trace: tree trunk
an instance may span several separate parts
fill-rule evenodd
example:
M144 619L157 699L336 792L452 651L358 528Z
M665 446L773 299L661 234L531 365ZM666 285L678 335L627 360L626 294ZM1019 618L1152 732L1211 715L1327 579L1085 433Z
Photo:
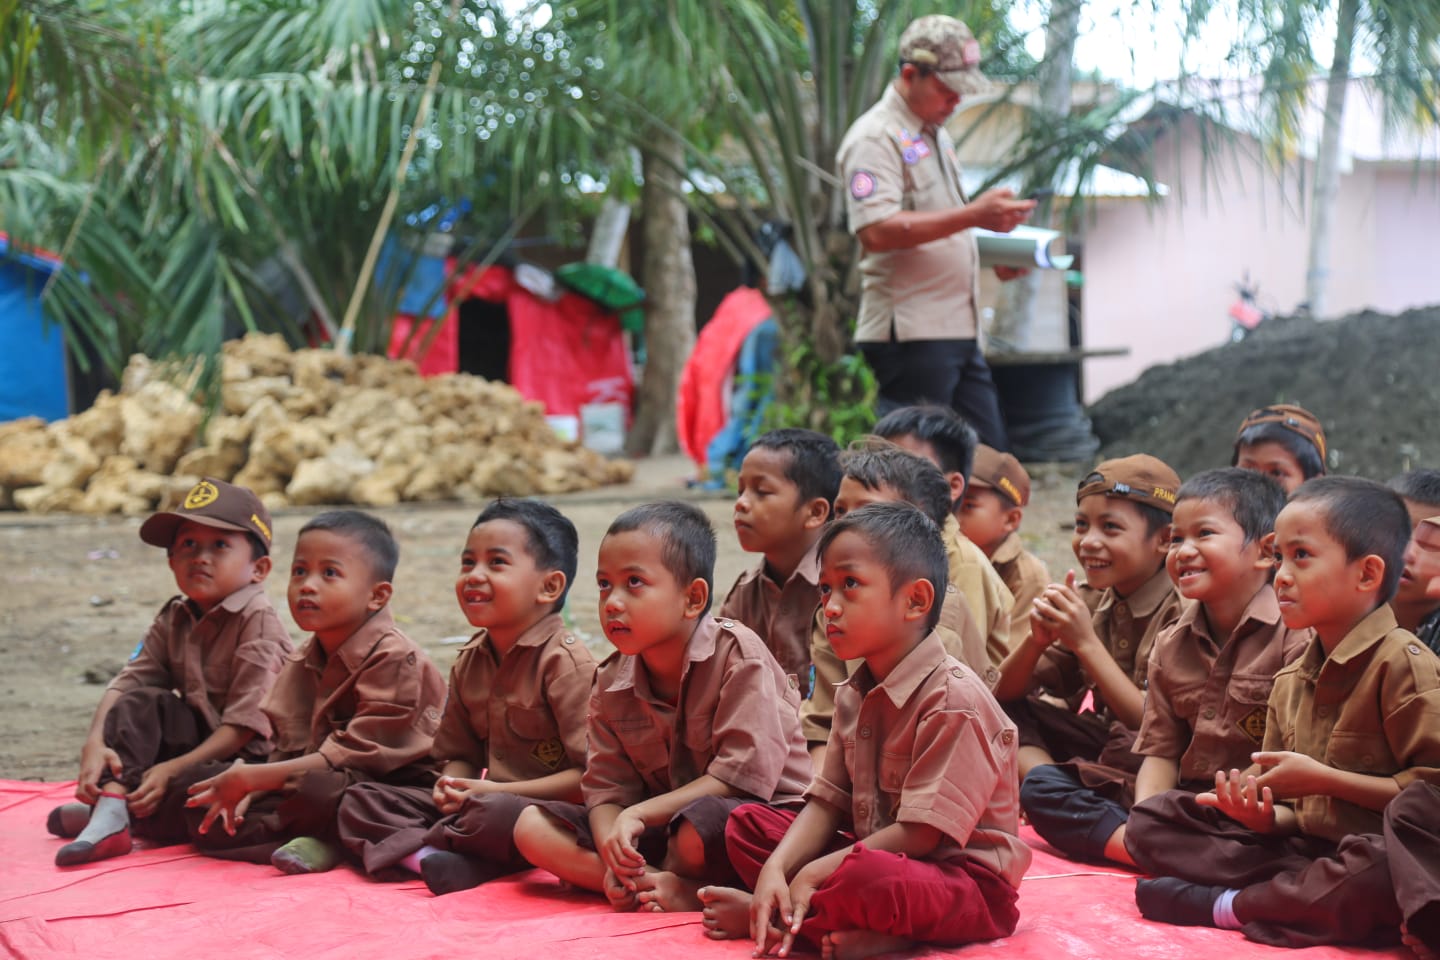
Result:
M1068 116L1071 109L1074 49L1084 0L1053 0L1047 21L1045 50L1037 75L1039 98L1038 110L1031 123L1046 124L1053 118ZM990 331L992 339L1020 350L1048 349L1052 350L1069 348L1069 342L1039 344L1032 342L1035 335L1035 305L1039 292L1040 272L1032 270L1029 274L1002 285L995 321ZM1041 200L1030 219L1031 223L1044 226L1049 224L1052 199L1047 197Z
M642 153L643 184L641 198L643 252L638 279L646 292L644 333L647 359L639 390L636 415L627 446L632 454L668 454L679 450L675 430L676 395L681 371L695 344L696 280L692 256L687 204L684 199L681 173L685 160L683 144L660 133Z
M1312 318L1323 318L1329 315L1328 289L1331 236L1338 196L1342 122L1350 77L1351 55L1360 0L1341 0L1337 14L1337 28L1334 57L1328 79L1321 137L1317 156L1311 216L1309 259L1306 280L1306 296Z

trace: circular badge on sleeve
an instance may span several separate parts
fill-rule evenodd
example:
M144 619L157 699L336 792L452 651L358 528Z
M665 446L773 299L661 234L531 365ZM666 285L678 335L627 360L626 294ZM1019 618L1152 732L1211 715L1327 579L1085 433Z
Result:
M852 176L850 182L850 191L853 198L859 200L866 199L874 193L876 188L876 180L873 174L864 170L857 170Z

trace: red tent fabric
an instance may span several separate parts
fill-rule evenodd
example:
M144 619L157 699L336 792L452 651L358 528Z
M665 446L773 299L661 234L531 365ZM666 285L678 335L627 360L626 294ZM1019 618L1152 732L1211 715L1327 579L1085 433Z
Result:
M742 286L735 289L724 298L709 321L701 330L695 347L682 372L677 395L676 429L681 448L700 468L706 465L706 452L710 441L725 424L729 414L726 388L733 374L736 359L746 338L754 328L772 315L773 310L761 292L754 288Z

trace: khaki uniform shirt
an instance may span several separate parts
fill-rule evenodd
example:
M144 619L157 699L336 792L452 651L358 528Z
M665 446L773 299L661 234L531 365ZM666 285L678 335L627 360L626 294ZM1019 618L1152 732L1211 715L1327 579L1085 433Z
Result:
M672 705L652 693L646 668L639 656L612 655L599 666L590 699L588 757L581 787L588 810L605 803L629 807L649 797L670 792L706 774L764 802L798 801L810 776L810 762L798 720L798 693L754 631L731 620L703 617L688 641L677 702Z
M1180 782L1204 781L1213 784L1214 771L1249 768L1253 752L1262 748L1266 726L1267 704L1276 672L1299 656L1314 636L1310 629L1291 630L1283 624L1273 588L1267 583L1251 600L1233 634L1218 641L1211 636L1201 603L1185 599L1178 621L1160 633L1150 654L1144 713L1134 752L1178 761Z
M1129 597L1121 597L1111 588L1100 593L1093 606L1092 626L1100 640L1122 671L1142 690L1146 688L1150 653L1158 633L1178 620L1180 610L1180 600L1165 569L1161 568ZM1104 720L1114 719L1089 677L1084 674L1076 655L1056 644L1046 650L1035 673L1045 691L1061 697L1076 706L1087 691L1094 690L1094 709Z
M444 677L426 654L396 627L388 606L377 612L329 657L313 635L302 649L288 657L263 707L275 728L275 749L270 759L278 762L318 751L335 770L352 769L377 778L407 765L427 760L445 699Z
M810 630L820 603L818 542L806 553L783 586L766 574L764 561L739 576L721 605L718 616L739 621L754 630L774 655L784 671L798 680L801 697L808 696L810 687Z
M914 115L892 83L876 105L855 121L843 139L836 158L846 189L849 228L852 234L903 211L935 211L962 206L966 201L960 182L960 168L951 139L943 127L931 128ZM911 248L865 253L860 263L862 284L861 305L855 335L856 343L889 341L893 325L897 341L977 338L978 253L973 233L967 230Z
M1010 612L1009 649L1017 649L1028 638L1030 631L1030 616L1033 609L1033 601L1038 598L1051 581L1048 569L1036 555L1024 549L1020 536L1012 532L1003 540L990 557L990 562L1015 600Z
M261 584L249 584L225 598L202 616L197 604L180 595L170 600L154 620L139 649L106 688L124 693L144 687L158 687L178 691L185 702L205 719L208 735L224 723L255 732L255 736L240 753L245 757L262 758L269 753L273 725L260 707L293 646Z
M452 668L444 712L430 752L439 761L462 760L487 771L489 780L508 782L538 779L563 770L584 767L586 752L586 716L596 662L591 652L566 629L560 614L550 614L523 632L503 658L499 658L486 630L481 630L460 650Z
M943 529L951 582L963 596L973 617L985 634L985 649L990 664L998 668L1010 651L1010 615L1015 603L1015 598L984 552L964 535L955 516L949 515ZM970 665L984 676L986 672L974 664Z
M967 859L982 864L1017 887L1031 859L1029 848L1018 838L1019 813L1016 729L975 673L948 655L933 632L905 656L883 681L877 682L866 665L836 692L835 719L823 766L805 794L846 814L859 841L894 823L925 823L944 833L944 839L926 859L944 861Z
M1402 788L1419 779L1440 786L1440 661L1408 631L1399 628L1389 605L1382 605L1357 624L1327 657L1318 638L1309 643L1301 657L1278 673L1269 701L1264 750L1301 752L1337 769L1374 776L1393 777ZM1315 795L1293 800L1302 832L1336 841L1351 833L1381 833L1382 813L1327 796Z

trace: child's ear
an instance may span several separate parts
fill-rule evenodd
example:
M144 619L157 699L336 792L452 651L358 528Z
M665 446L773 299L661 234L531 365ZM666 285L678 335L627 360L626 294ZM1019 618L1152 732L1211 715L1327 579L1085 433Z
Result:
M966 487L966 482L964 476L958 471L952 471L946 475L951 491L951 504L958 506L964 495Z
M1377 555L1371 554L1357 560L1359 577L1356 586L1360 591L1374 591L1378 592L1385 577L1385 562L1383 558Z
M703 578L697 577L690 582L685 592L684 618L689 619L697 619L704 610L709 599L710 586Z
M1168 556L1173 527L1173 524L1165 524L1155 532L1155 539L1154 543L1156 551L1162 559Z
M1259 555L1255 564L1255 569L1271 569L1276 566L1275 555L1276 534L1272 531L1259 540Z
M1023 509L1017 506L1008 509L1005 514L1003 528L1007 534L1017 531L1022 522L1023 514Z
M252 572L251 583L260 583L266 579L272 567L272 560L269 555L265 555L254 561Z
M935 601L936 593L934 585L927 579L921 578L913 581L904 588L906 602L906 606L904 619L909 620L926 619Z
M537 600L542 605L554 604L564 592L567 582L565 574L558 570L551 570L543 578Z
M372 612L376 612L385 607L391 598L393 591L393 584L388 581L381 581L372 585L370 598L367 604L367 609Z
M803 520L802 525L804 529L809 530L821 527L830 519L831 507L829 500L823 497L815 497L802 505Z

